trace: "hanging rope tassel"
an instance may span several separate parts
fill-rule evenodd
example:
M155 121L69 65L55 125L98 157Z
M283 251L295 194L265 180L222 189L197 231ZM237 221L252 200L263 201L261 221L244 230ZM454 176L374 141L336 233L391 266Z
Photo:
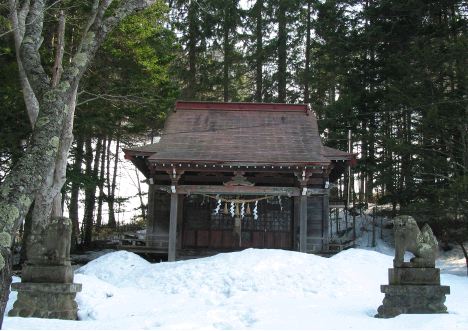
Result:
M240 215L239 207L239 203L236 203L235 206L235 215L238 216Z
M251 215L251 212L250 205L251 204L247 203L246 211L246 215Z
M228 209L227 202L225 202L224 207L223 214L227 215L229 213Z

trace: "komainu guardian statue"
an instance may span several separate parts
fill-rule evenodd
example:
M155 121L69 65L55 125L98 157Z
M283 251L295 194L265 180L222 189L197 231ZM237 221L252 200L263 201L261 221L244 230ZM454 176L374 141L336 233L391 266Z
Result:
M425 267L434 268L438 247L438 243L429 225L425 224L420 230L414 218L410 216L400 216L394 219L395 252L394 267ZM415 255L408 264L404 262L404 255L407 250Z
M400 216L394 219L395 257L393 261L393 268L388 269L389 285L381 285L381 292L385 294L382 305L378 309L377 318L390 318L402 314L423 314L446 313L448 308L444 305L446 295L450 293L449 286L440 285L440 270L434 267L438 245L437 241L429 225L425 224L420 231L415 219L410 216ZM413 253L414 257L408 262L403 261L406 250Z

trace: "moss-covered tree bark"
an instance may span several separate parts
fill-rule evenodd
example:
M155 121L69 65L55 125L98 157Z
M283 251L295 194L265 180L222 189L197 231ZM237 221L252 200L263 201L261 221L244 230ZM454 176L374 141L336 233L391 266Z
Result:
M5 263L4 268L0 272L0 329L1 329L6 306L8 299L10 290L9 292L10 285L12 281L12 261L11 252L6 248L0 247L1 257L3 255Z
M43 37L43 26L46 7L45 0L18 1L10 0L12 22L14 31L21 31L22 37L17 48L18 59L30 89L23 93L32 93L36 99L38 112L30 142L23 156L5 179L0 188L0 272L3 276L0 287L2 295L7 295L9 288L8 280L11 273L5 268L10 260L12 239L26 215L37 194L40 194L46 198L40 204L47 204L46 208L41 208L41 215L46 223L52 211L52 203L48 204L50 197L55 198L53 189L59 188L55 179L63 175L55 172L57 162L68 153L68 148L60 148L68 143L63 137L63 133L73 126L70 105L74 105L79 81L92 60L97 50L108 34L119 22L132 13L150 6L156 0L126 0L119 2L117 6L111 6L112 0L95 0L89 12L89 16L79 44L59 80L55 81L47 73L42 64L40 53ZM0 311L4 311L6 302L1 301ZM0 314L0 326L3 320L3 314ZM33 102L25 97L26 103ZM51 193L40 190L50 189ZM33 227L41 225L33 223Z

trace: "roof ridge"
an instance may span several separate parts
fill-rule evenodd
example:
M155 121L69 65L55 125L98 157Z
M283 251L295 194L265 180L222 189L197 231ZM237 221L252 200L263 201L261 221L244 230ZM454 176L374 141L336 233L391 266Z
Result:
M307 114L309 113L309 106L306 104L298 104L276 103L243 102L222 102L188 101L177 101L175 106L175 110L210 110L233 111L268 111L291 112L303 112Z

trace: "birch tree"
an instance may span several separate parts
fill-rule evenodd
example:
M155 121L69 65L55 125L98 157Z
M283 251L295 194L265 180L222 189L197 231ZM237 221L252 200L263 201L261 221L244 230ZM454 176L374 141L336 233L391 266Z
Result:
M57 48L55 62L50 75L43 65L40 50L42 45L44 18L48 3L43 0L9 0L12 29L14 34L20 80L30 121L34 129L28 146L24 154L0 186L0 274L2 281L0 288L0 293L4 294L8 292L10 275L5 265L11 258L10 247L14 236L34 200L35 204L33 215L33 229L39 229L46 226L51 216L61 212L53 210L54 202L64 183L67 157L72 139L73 118L79 82L106 37L124 18L133 13L145 9L157 0L95 0L89 10L87 20L78 39L79 43L67 64L62 64L63 44ZM2 300L0 310L0 327L6 302ZM59 31L65 29L65 15L62 16Z

